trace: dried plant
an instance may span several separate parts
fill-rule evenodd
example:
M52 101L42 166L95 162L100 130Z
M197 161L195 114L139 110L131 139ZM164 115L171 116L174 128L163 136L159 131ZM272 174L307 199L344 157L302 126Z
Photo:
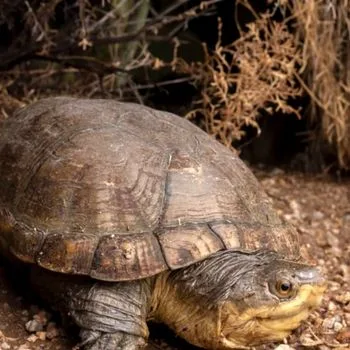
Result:
M150 70L164 66L161 60L153 56L149 49L149 44L155 41L168 42L193 18L202 16L212 11L220 0L204 0L194 5L188 0L178 0L164 3L156 10L151 0L103 0L99 1L79 0L68 1L64 0L39 1L35 0L13 1L0 2L0 25L7 29L9 35L15 37L13 41L9 40L6 47L0 47L0 93L5 101L9 91L26 100L28 94L33 99L52 94L63 94L91 96L110 96L123 98L124 91L131 91L130 95L144 103L134 86L133 77L134 72L146 68ZM18 17L22 17L21 25L15 25ZM10 113L12 108L5 107L5 113Z
M319 127L313 141L314 145L320 148L318 144L327 142L335 148L337 154L340 167L350 169L350 4L348 0L311 0L305 1L297 0L291 3L292 12L297 23L298 43L303 49L303 65L301 71L306 81L300 80L304 85L305 90L310 94L312 102L311 121Z
M300 54L295 45L293 37L288 31L285 23L276 23L267 14L247 25L247 32L242 32L239 39L227 46L221 46L221 22L219 22L219 39L213 53L209 53L204 45L205 61L190 64L180 59L174 59L173 64L173 69L191 75L194 79L196 85L200 87L201 97L197 102L199 106L188 114L187 118L202 118L206 131L219 139L226 145L231 147L233 141L241 139L244 134L244 126L251 126L260 131L257 121L263 109L271 114L279 110L285 113L294 113L299 115L299 111L289 105L289 99L299 95L301 91L295 83L294 76L296 65L300 63Z

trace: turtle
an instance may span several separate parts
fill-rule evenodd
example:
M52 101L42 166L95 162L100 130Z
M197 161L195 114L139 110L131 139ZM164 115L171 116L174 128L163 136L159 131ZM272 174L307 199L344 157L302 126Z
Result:
M205 349L229 349L249 347L282 340L295 329L319 306L325 289L325 280L318 267L302 258L297 230L280 217L253 173L237 154L185 118L139 104L100 98L93 99L60 96L41 99L19 110L1 123L0 158L0 252L29 267L32 288L79 329L80 347L89 350L141 349L146 346L149 334L148 320L163 323L188 342Z

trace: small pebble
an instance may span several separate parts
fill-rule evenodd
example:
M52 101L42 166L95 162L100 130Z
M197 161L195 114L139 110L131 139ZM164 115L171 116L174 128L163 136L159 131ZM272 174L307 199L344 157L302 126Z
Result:
M36 336L39 337L37 338L43 341L46 340L46 332L40 331L41 332L36 332Z
M336 322L342 323L342 317L341 316L337 314L337 315L334 316L335 323Z
M335 322L335 321L334 317L329 317L331 318L326 318L324 319L322 324L323 328L328 329L333 329Z
M23 344L19 346L17 350L30 350L30 348L25 344Z
M315 220L322 220L324 218L324 214L320 211L314 211L312 214L312 218Z
M33 316L34 321L35 320L43 326L45 326L48 322L49 317L50 317L48 313L45 312L47 311L41 311L39 312Z
M2 342L1 347L1 349L7 350L11 348L11 346L6 342Z
M329 245L332 247L339 247L339 241L338 237L337 237L332 233L328 231L326 233L326 237Z
M317 341L308 333L302 333L299 339L301 344L302 345L306 347L310 347L315 346L317 345Z
M283 169L277 168L275 168L270 171L270 175L273 176L283 175L285 173ZM283 350L282 348L281 350Z
M344 319L346 323L346 325L350 327L350 313L345 313L344 318Z
M293 213L292 215L297 219L300 219L302 217L301 213L301 209L299 203L295 200L291 200L289 203L290 208L292 209Z
M328 305L328 310L331 311L335 311L337 308L336 304L334 302L330 301Z
M335 300L340 303L345 304L350 303L350 291L348 291L346 292L335 296Z
M26 330L31 333L38 332L43 330L43 325L36 320L34 319L29 321L25 324L25 326Z
M273 349L275 350L294 350L294 348L286 344L282 344L278 345L278 346Z
M59 335L59 331L55 323L53 322L49 322L47 326L46 333L46 337L47 339L51 339L55 338Z
M333 328L336 332L339 332L343 327L342 323L339 322L335 322Z
M33 343L37 341L38 339L38 337L34 334L30 335L27 339L28 341Z
M339 342L344 343L350 343L350 327L347 328L338 334L336 338Z
M343 217L344 221L349 221L350 223L350 212L346 212Z

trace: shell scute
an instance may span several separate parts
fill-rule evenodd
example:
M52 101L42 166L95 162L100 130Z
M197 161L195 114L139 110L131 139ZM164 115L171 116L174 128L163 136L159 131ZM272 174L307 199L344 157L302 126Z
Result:
M215 235L211 231L208 225L202 224L183 225L179 224L178 226L163 229L157 233L167 263L170 268L174 269L185 266L204 258L210 255L213 251L217 251L225 248L223 242Z
M151 276L169 268L165 261L158 241L154 235L147 232L137 234L121 235L114 234L102 237L96 250L90 273L90 277L103 280L129 280L131 276L135 279Z
M54 233L47 235L42 245L40 250L36 255L36 261L38 265L47 269L68 274L74 274L76 273L89 275L93 258L98 242L98 236L90 234L89 235L83 234L70 234Z

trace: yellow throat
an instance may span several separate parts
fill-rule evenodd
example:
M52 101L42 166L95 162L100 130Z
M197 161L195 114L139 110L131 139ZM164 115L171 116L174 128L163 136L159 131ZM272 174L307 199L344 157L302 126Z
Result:
M319 306L326 286L308 284L302 285L293 299L281 302L276 305L257 308L242 308L239 301L235 302L226 301L219 305L205 305L199 296L185 296L177 290L182 285L175 286L168 282L168 274L162 274L156 279L152 302L150 318L161 321L166 324L180 336L189 342L197 346L209 349L233 349L246 347L274 341L281 341L295 329L309 316L310 312Z

